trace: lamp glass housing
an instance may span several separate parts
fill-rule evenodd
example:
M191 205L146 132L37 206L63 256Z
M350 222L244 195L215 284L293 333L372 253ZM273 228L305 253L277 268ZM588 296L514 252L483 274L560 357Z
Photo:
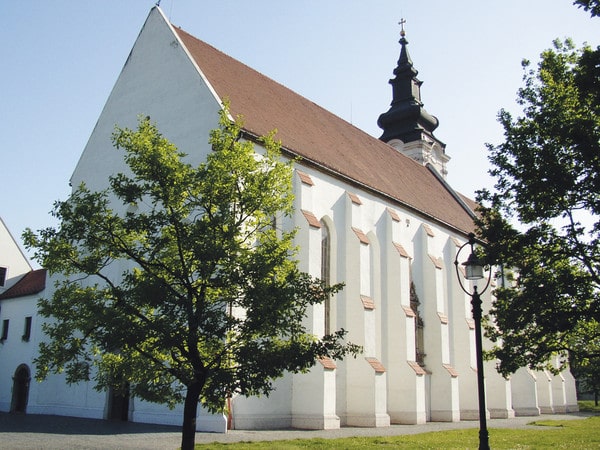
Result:
M465 267L465 278L468 280L479 280L484 278L484 269L483 265L479 259L472 252L468 258L463 264Z

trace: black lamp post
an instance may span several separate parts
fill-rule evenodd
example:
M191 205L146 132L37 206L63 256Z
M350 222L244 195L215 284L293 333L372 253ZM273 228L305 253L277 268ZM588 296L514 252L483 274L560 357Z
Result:
M474 252L475 236L470 232L468 242L462 245L457 252L454 264L456 269L457 276L461 289L471 297L472 313L475 324L476 358L477 362L477 374L479 406L479 420L480 424L479 439L479 450L489 450L489 436L487 428L483 361L482 338L481 326L482 310L482 301L480 295L484 293L490 285L491 277L491 270L488 276L487 283L480 292L475 284L472 293L465 288L459 269L459 256L462 250L470 244L471 252L466 261L462 264L465 270L464 277L468 280L479 280L484 279L484 263L478 259Z

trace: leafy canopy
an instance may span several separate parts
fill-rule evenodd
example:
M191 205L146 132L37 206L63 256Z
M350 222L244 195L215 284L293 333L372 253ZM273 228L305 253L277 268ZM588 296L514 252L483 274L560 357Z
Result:
M500 110L499 120L504 129L505 141L499 145L488 145L491 173L496 178L495 191L482 190L478 194L478 199L483 205L479 222L480 236L488 242L490 259L504 266L509 283L500 285L491 312L496 321L486 332L498 344L492 353L501 360L501 371L506 374L526 365L537 368L544 367L548 359L558 354L566 361L567 354L582 359L599 357L598 345L587 345L600 339L600 148L600 50L586 46L577 50L570 40L554 42L554 48L544 51L537 67L532 67L529 61L524 61L524 86L518 92L518 103L523 109L523 117L514 117L506 110Z
M596 16L600 16L600 0L576 0L572 3L580 8L582 8L586 11L590 13L592 17Z
M212 411L223 410L226 396L268 394L273 389L272 381L286 372L305 372L321 357L341 358L349 352L356 355L360 348L343 342L344 330L318 339L304 325L307 309L333 295L341 286L328 286L298 270L293 243L294 231L281 228L292 212L292 165L282 161L278 145L272 134L261 139L264 152L257 154L254 143L241 139L241 120L229 121L227 109L221 112L220 127L210 134L212 149L205 162L195 167L185 162L185 155L161 135L149 118L140 118L137 130L117 128L112 138L116 148L122 150L129 171L110 177L108 190L94 193L81 184L66 201L56 202L53 212L61 226L23 234L28 248L34 248L36 259L58 279L53 296L39 301L40 314L50 319L43 327L48 339L41 343L36 365L39 380L49 373L64 371L69 383L92 379L97 389L130 390L131 394L148 401L175 405L191 395L191 404L199 400Z

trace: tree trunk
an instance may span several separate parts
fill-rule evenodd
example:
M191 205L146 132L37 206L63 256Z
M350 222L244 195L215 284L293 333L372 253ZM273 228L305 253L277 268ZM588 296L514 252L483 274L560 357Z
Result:
M193 450L195 445L196 420L197 414L198 402L202 387L202 383L198 382L195 382L188 386L184 406L184 413L182 431L182 437L181 446L182 450Z
M599 400L598 391L594 391L594 394L595 406L598 406L599 402Z

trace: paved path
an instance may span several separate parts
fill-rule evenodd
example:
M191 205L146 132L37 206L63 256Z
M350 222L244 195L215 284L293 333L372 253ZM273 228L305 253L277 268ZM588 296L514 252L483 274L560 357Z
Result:
M178 449L180 444L180 432L178 427L54 416L30 415L15 415L0 412L0 449L150 449ZM290 430L251 431L233 430L226 434L196 433L196 443L252 441L268 441L284 439L311 438L334 438L356 436L385 436L421 433L425 432L478 427L478 421L464 421L452 423L429 423L422 425L395 425L384 428L359 428L347 427L336 430L320 430L316 431ZM488 421L488 428L523 428L532 427L528 423L537 420L549 420L578 419L588 416L582 413L564 415L544 415L537 417L520 417L512 419L493 419Z

